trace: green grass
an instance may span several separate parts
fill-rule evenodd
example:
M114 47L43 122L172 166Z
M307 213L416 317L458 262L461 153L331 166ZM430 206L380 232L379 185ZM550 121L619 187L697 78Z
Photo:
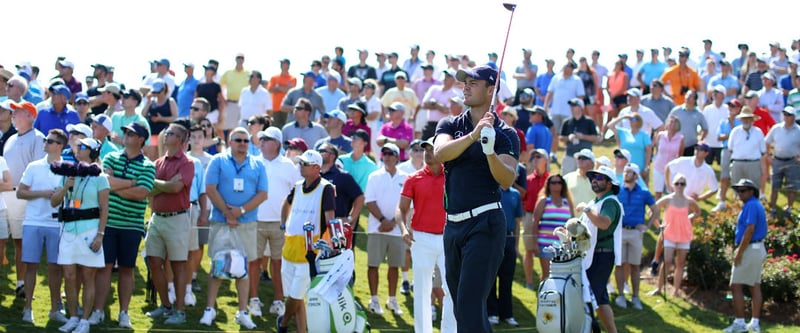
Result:
M643 311L613 307L619 332L718 332L729 324L730 318L712 310L698 307L680 299L643 296L653 288L651 279L644 279L642 283L642 299L645 307ZM139 257L137 264L136 287L129 311L135 331L170 332L236 332L241 328L232 321L236 310L235 290L229 282L223 282L217 301L218 316L212 328L198 324L206 299L205 292L197 293L198 306L187 308L187 323L177 327L165 325L144 316L147 311L154 309L156 305L145 302L145 282L146 272L143 259ZM20 321L24 300L13 297L15 275L13 265L0 267L0 332L55 332L60 324L48 322L49 298L45 266L40 267L33 306L37 325L33 326ZM496 325L495 330L501 332L535 332L536 293L525 288L521 260L518 260L514 288L514 315L522 327L513 328L505 324ZM398 299L405 314L397 317L388 312L383 316L367 315L374 332L413 332L412 298L398 294ZM356 247L356 268L357 280L354 292L359 302L365 306L369 300L369 293L366 281L366 237L360 234ZM118 309L114 282L106 311L106 321L102 324L92 328L92 332L114 332L127 331L116 327ZM769 332L800 332L800 327L773 324L769 317L762 316L762 330ZM260 331L274 332L275 315L268 315L264 307L265 318L253 318ZM272 299L272 284L260 283L259 295L266 304ZM386 266L382 265L379 275L382 279L378 289L383 302L386 298ZM654 234L648 233L645 239L645 256L654 249ZM205 290L209 261L206 256L199 279ZM612 147L606 144L595 148L595 154L611 156ZM706 211L710 210L715 202L705 202L700 205ZM8 256L13 256L13 248L9 242L6 251ZM781 196L779 204L785 204L785 197ZM362 213L362 226L367 221ZM538 263L533 263L536 271L539 267Z

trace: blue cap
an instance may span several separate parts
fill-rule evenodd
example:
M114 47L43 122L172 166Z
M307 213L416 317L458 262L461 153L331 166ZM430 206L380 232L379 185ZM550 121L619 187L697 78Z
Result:
M164 65L169 68L170 66L170 61L168 59L164 58L161 59L156 61L157 64Z
M128 125L121 128L124 132L128 131L132 131L137 134L137 135L146 139L149 137L149 132L147 128L143 125L137 122L133 122Z
M301 74L305 77L310 77L316 79L316 74L312 71L308 71L308 72Z
M76 94L75 98L75 102L77 102L81 100L88 102L89 101L89 97L86 93L80 92Z
M482 65L471 69L459 70L456 75L457 79L462 82L465 82L467 77L472 78L478 80L484 80L493 85L496 83L497 77L497 70L488 65Z
M59 84L54 86L49 89L51 93L56 94L60 94L65 95L69 100L71 97L71 92L69 88L65 85L63 85Z
M161 79L157 79L152 83L151 90L152 92L156 92L157 93L163 91L166 87L166 82Z
M32 80L31 79L31 77L27 72L20 70L19 72L18 70L18 75L24 78L28 81Z
M324 114L324 118L337 118L344 123L348 122L347 121L347 117L346 114L342 111L337 109L331 111Z

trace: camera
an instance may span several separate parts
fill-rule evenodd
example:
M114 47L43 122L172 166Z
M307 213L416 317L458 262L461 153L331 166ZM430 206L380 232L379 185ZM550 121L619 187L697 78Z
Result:
M51 163L50 170L54 173L58 175L70 177L76 177L97 176L101 174L102 170L99 164L95 163L88 163L84 162L74 163L66 161L56 161Z
M680 94L683 95L684 95L689 91L689 87L686 86L682 86L680 90Z

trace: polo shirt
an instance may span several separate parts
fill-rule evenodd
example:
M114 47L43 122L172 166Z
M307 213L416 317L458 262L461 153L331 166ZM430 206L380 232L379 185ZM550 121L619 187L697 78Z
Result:
M585 135L598 135L595 122L590 118L586 117L585 115L581 115L580 118L571 117L564 122L560 131L560 136L569 136L570 134L581 133ZM566 144L566 155L571 157L575 153L583 149L587 149L591 150L593 145L592 141L580 139L578 144L575 144L569 139Z
M290 74L282 75L284 74L280 74L271 77L268 84L268 90L273 88L278 85L295 87L297 83L297 78ZM275 111L280 110L282 104L281 104L285 97L289 93L287 92L277 92L271 93L272 106L272 110Z
M332 91L327 85L315 89L317 93L321 96L323 102L324 108L324 112L330 112L338 108L338 102L347 95L340 89L336 88Z
M655 63L651 62L643 63L639 70L639 73L642 73L643 85L649 86L652 81L661 77L661 76L667 67L666 63L658 61Z
M414 209L411 221L411 229L418 231L435 234L442 234L446 220L446 213L443 206L445 177L443 168L437 176L432 173L428 165L425 165L422 169L415 172L407 177L402 187L401 196L411 199Z
M387 219L391 219L396 217L396 209L399 202L403 184L408 174L396 169L394 174L390 174L385 168L381 168L371 173L369 176L365 193L365 203L375 202L381 214ZM369 215L367 232L371 234L382 234L396 236L401 236L400 229L396 224L390 232L379 232L380 222L376 216L371 214ZM403 221L397 221L399 224Z
M67 124L76 124L80 123L80 118L77 112L66 107L61 111L57 113L51 105L49 108L39 111L33 125L33 127L44 134L48 133L50 129L60 129L65 132Z
M624 128L619 128L617 131L618 139L620 143L620 148L628 150L631 154L631 158L629 162L634 163L642 169L648 166L650 161L646 161L646 152L652 145L650 134L640 129L636 134L633 134L631 130Z
M343 165L343 169L351 174L364 192L366 189L367 183L370 172L371 173L377 169L377 164L364 154L358 159L354 160L351 153L349 154L341 155L339 158Z
M766 212L757 195L754 195L745 202L738 216L735 232L735 244L737 245L741 243L746 228L750 225L754 225L755 227L750 242L762 240L767 236L767 227Z
M591 182L588 177L580 175L579 170L576 170L563 176L569 191L573 199L573 205L576 206L581 203L590 203L595 197L591 187Z
M342 111L346 113L348 112L348 105L357 103L361 101L360 97L353 98L349 95L346 95L346 96L340 99L337 103L337 109Z
M726 90L733 88L739 88L739 83L737 79L734 75L730 75L724 76L720 73L710 78L707 87L707 91L712 91L714 86L719 85L725 86ZM723 103L727 103L735 98L735 96L728 96L727 93L723 100Z
M191 112L190 108L193 102L194 98L195 91L199 82L197 79L192 76L188 76L181 85L178 89L176 102L178 107L178 113L179 117L189 117Z
M391 138L402 140L406 140L410 142L414 140L414 131L412 127L404 119L395 127L392 122L388 122L382 125L380 131L380 135ZM400 155L399 157L402 162L408 159L406 149L400 149Z
M24 133L17 133L11 136L5 144L4 153L4 158L6 159L11 177L12 184L16 187L19 183L23 172L29 163L42 158L46 155L44 151L44 143L45 135L35 129L31 129Z
M544 174L539 175L537 172L533 171L526 178L526 194L524 198L522 198L523 202L523 209L527 212L533 212L540 193L542 189L546 186L546 182L550 175L548 171L545 171Z
M118 150L117 146L113 143L107 138L105 138L105 139L101 145L100 153L99 157L102 159L103 158L110 153Z
M114 133L121 138L125 135L122 129L124 127L135 122L140 124L144 126L150 134L150 129L149 122L139 112L135 112L132 116L127 116L124 111L119 111L112 114L111 118L112 122L112 133ZM149 135L145 142L145 146L150 144L150 139ZM123 145L117 145L114 143L119 150L124 149Z
M669 114L669 116L676 116L680 121L680 132L684 137L684 147L691 147L698 143L698 125L701 130L708 130L708 126L705 118L701 112L696 108L691 111L687 110L684 105L677 105Z
M647 185L643 178L642 178L640 174L636 183L640 188L644 189L648 189ZM622 185L624 185L624 171L622 172L615 172L616 178L618 182Z
M718 107L713 103L703 107L702 113L705 118L707 124L709 124L708 131L705 141L711 148L718 148L722 147L722 143L718 140L719 134L719 126L714 126L714 124L720 124L722 121L728 119L729 111L728 105L723 104Z
M204 169L202 163L199 159L187 154L186 156L191 160L194 166L194 169L191 188L189 194L189 199L190 203L198 201L201 195L205 194L204 174L205 174Z
M537 75L535 83L534 88L536 92L535 101L535 105L544 106L544 97L540 97L539 98L539 94L542 94L542 96L546 95L550 84L556 73L545 73L540 75Z
M454 97L463 96L463 91L457 87L453 86L449 89L443 91L444 85L434 85L428 89L422 99L422 103L428 102L434 100L443 105L449 110L451 104L450 99ZM438 110L428 110L427 115L427 122L436 122L445 117L449 116L449 113L443 113Z
M666 70L661 77L661 81L666 85L670 85L672 88L672 92L673 100L676 105L682 105L685 101L685 94L681 94L681 88L684 87L691 89L699 90L700 86L700 79L696 71L687 64L683 69L680 65L676 65Z
M618 199L622 204L625 209L625 213L623 217L623 226L632 227L645 223L645 208L655 204L654 198L650 192L641 188L638 184L634 184L634 187L631 189L626 186L622 186L618 195Z
M274 222L279 222L281 217L281 208L284 200L291 190L296 182L302 179L298 168L290 159L282 155L278 155L274 159L270 160L261 156L267 175L268 185L268 198L258 206L257 221Z
M190 192L194 175L194 164L182 150L173 156L165 155L159 158L155 161L156 173L156 179L161 180L168 181L179 174L184 187L178 193L169 193L163 192L154 196L151 204L152 210L156 213L166 213L175 212L188 209L190 205L189 200Z
M219 82L220 86L224 86L226 90L226 100L229 102L238 102L239 100L242 89L248 86L250 71L243 68L240 72L235 69L228 70L224 73Z
M325 111L325 106L321 96L314 90L305 91L303 87L301 86L289 91L284 98L281 105L286 106L294 107L294 106L300 98L305 98L309 100L314 110L310 116L310 120L319 119ZM295 120L293 112L288 112L287 117L287 123Z
M606 200L602 205L599 215L605 216L611 218L611 224L607 229L603 230L597 228L597 242L595 249L614 249L614 239L613 235L621 219L620 218L623 211L621 206L615 200ZM601 197L597 197L595 202L598 202L604 198L614 196L613 191L609 191Z
M694 156L684 156L673 160L667 164L671 177L674 177L677 173L683 174L686 178L687 184L684 190L685 196L697 195L701 195L707 186L712 192L718 190L718 185L716 175L711 167L702 160L700 167L696 166ZM665 181L672 182L671 178Z
M492 202L499 202L501 198L499 185L491 175L487 159L483 151L480 142L474 142L457 157L451 161L445 162L445 209L448 213L455 214L464 212ZM493 127L496 134L494 148L495 153L509 155L515 159L519 159L519 141L515 129L507 125L499 119L495 117ZM455 140L472 132L474 128L471 119L471 109L457 116L444 118L437 124L436 135L447 134Z
M749 130L745 130L741 125L732 129L729 139L729 144L728 148L731 152L731 160L756 160L761 158L766 152L766 145L764 135L759 129L752 125Z
M766 135L769 131L776 123L776 122L770 114L767 109L761 107L757 107L753 110L753 114L761 118L757 120L752 124L761 130L762 134Z
M196 87L196 93L197 97L201 97L206 98L209 103L209 109L212 113L215 110L219 110L219 104L218 96L222 91L221 87L218 83L214 82L207 82L201 83Z
M768 109L771 116L775 119L780 119L781 113L784 108L785 102L784 104L783 94L780 90L776 88L772 88L768 90L765 87L758 91L759 97L759 106L763 107Z
M511 187L507 189L501 190L501 202L504 213L506 224L506 231L510 233L516 231L516 219L521 218L522 216L522 208L520 194L515 188Z
M549 107L549 112L550 116L563 116L567 117L571 116L570 106L567 104L570 99L585 95L585 89L583 83L577 75L572 75L566 78L562 75L558 75L553 77L547 89L547 93L552 93L551 105Z
M122 149L122 151L109 153L102 161L103 169L111 169L114 177L125 179L132 179L136 180L136 187L141 187L150 192L154 186L155 174L155 165L141 154L133 158L129 158ZM121 197L117 192L112 190L109 196L109 209L107 226L122 229L139 231L144 233L144 215L147 208L147 200L131 200Z
M765 143L770 144L774 146L774 156L782 158L788 158L800 156L800 126L793 124L788 130L785 126L785 122L781 122L773 127L766 136Z
M534 73L537 73L538 69L538 66L529 61L529 62L523 61L522 65L516 67L515 73L522 74L526 73L526 69L528 69ZM517 85L517 91L528 87L533 88L538 77L536 75L534 79L520 78L516 79Z
M266 115L268 110L272 110L272 100L269 92L260 85L258 85L256 90L254 93L249 86L242 89L238 103L240 110L240 120L249 120L251 116L260 115Z
M340 135L340 136L336 138L332 138L329 136L321 139L316 142L313 147L317 149L327 142L337 147L341 152L348 153L352 152L352 139L344 135Z
M675 106L674 102L668 97L662 94L661 98L654 98L651 93L642 97L641 104L651 109L659 118L663 122L665 122L670 112Z
M732 128L741 125L741 121L738 119L734 119L734 123L735 124L731 125L728 119L727 118L722 120L719 124L717 131L717 136L724 134L729 135L731 132ZM724 149L728 148L728 140L726 139L727 140L720 141Z
M320 175L335 186L335 217L344 217L349 216L353 206L353 202L360 196L364 194L359 186L351 175L345 171L341 170L338 167L334 166Z
M429 80L422 78L416 80L412 83L412 87L419 101L423 100L430 87L436 85L440 85L443 83L433 78Z
M216 155L209 164L205 177L206 186L215 186L227 205L238 207L243 205L253 198L259 191L268 192L268 181L265 168L260 158L253 156L247 155L241 164L237 162L231 154L226 152ZM258 209L252 209L237 218L238 223L248 223L257 221ZM226 223L227 219L218 207L213 204L210 221L221 223ZM243 184L242 191L234 191L234 179L242 179Z
M553 137L552 137L550 129L540 122L528 127L527 132L525 138L526 143L533 146L534 150L535 149L543 148L549 154L551 151Z
M307 145L312 145L321 139L327 137L328 134L324 127L310 120L307 126L300 127L299 123L292 121L283 126L282 131L282 136L284 140L288 140L296 138L301 138L305 141Z
M790 90L787 96L786 104L787 106L791 106L796 108L800 108L800 88L796 88L791 90Z
M66 80L65 85L69 88L72 95L73 95L82 91L82 85L73 75L70 80Z
M405 108L404 119L407 120L414 114L414 110L419 106L419 99L413 90L408 85L402 90L396 87L387 90L381 98L381 103L383 106L388 108L393 102L399 102L403 104Z

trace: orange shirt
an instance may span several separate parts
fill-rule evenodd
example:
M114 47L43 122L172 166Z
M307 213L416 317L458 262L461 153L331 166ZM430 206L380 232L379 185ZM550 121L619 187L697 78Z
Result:
M608 76L608 87L609 95L613 97L616 96L625 94L626 89L625 84L625 79L627 74L623 71L613 73Z
M295 77L290 74L284 75L279 74L271 77L266 90L270 90L277 85L295 87L297 82ZM272 100L273 104L272 109L273 111L277 111L281 108L283 100L286 95L288 91L286 92L279 92L271 93Z
M682 87L685 87L698 91L700 87L700 79L696 71L687 66L681 69L680 65L675 65L663 73L660 80L666 85L670 85L672 90L672 98L675 105L679 105L685 103L685 93L680 92Z

